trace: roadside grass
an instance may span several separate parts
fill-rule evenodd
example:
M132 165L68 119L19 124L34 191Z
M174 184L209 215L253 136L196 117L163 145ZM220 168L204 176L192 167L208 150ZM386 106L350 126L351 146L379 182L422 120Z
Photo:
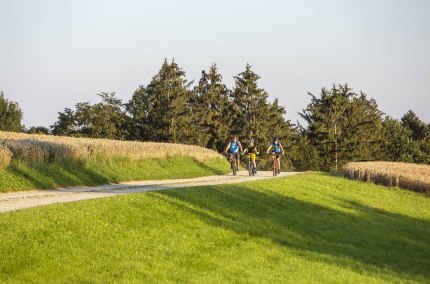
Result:
M34 189L42 189L82 185L96 185L123 181L140 180L156 180L176 178L188 178L220 174L225 174L230 170L227 162L220 158L211 158L203 162L201 162L191 157L170 157L162 159L151 159L132 161L126 158L97 159L84 163L76 161L66 161L50 163L38 163L30 164L19 161L15 161L4 170L0 170L0 192L5 192Z
M430 199L414 192L394 190L372 184L348 180L319 173L309 173L291 177L239 184L176 189L53 205L0 214L0 283L24 282L43 283L96 282L208 282L212 283L233 282L338 282L361 283L398 282L430 282Z

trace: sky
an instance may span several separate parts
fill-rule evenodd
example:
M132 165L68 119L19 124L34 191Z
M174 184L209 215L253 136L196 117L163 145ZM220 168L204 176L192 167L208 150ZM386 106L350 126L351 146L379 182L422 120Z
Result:
M71 0L0 0L0 89L9 100L17 101L24 113L23 123L28 127L53 125L63 108L73 108L77 102L99 102L98 92L114 92L126 103L139 85L147 85L160 68L165 58L174 59L184 70L188 79L198 81L202 71L216 63L226 85L231 88L234 83L233 77L243 71L248 62L260 77L259 85L269 93L270 100L277 98L287 111L286 118L294 122L301 121L299 115L311 100L308 92L318 95L323 87L346 83L356 92L362 91L376 100L381 110L394 118L399 118L411 109L423 120L430 124L430 0L308 0L286 1L220 0L216 1L196 0L121 1Z

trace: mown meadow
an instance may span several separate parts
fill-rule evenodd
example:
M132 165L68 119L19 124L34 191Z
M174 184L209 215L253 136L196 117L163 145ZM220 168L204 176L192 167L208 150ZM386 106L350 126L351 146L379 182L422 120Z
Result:
M307 282L390 283L394 282L429 283L430 277L430 198L414 192L397 190L320 173L305 173L297 176L238 184L176 189L122 196L35 208L0 215L0 282L7 283L21 282L50 283L90 282L94 283L117 282L207 282L211 283L234 282Z
M187 178L217 174L223 174L229 171L229 167L223 156L214 151L195 146L167 143L136 142L130 141L119 141L104 139L76 138L47 135L32 135L20 133L0 132L0 192L42 188L53 188L61 186L92 185L133 180L163 179L174 178Z

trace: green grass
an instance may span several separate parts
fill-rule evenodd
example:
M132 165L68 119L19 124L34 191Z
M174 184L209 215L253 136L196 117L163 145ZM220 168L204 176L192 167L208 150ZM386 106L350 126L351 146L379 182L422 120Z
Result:
M33 189L41 189L81 185L95 185L115 182L135 180L153 180L177 178L187 178L227 173L229 169L228 163L223 159L212 159L202 163L190 157L174 157L165 159L150 159L142 161L135 161L131 162L127 159L114 159L105 160L99 159L85 164L72 161L60 163L58 162L47 164L35 164L31 165L24 163L15 161L6 170L0 171L0 192L4 192Z
M242 184L175 189L28 209L0 215L0 282L68 283L73 282L193 282L202 283L247 282L338 282L361 283L396 282L430 282L430 199L416 193L391 189L316 173Z

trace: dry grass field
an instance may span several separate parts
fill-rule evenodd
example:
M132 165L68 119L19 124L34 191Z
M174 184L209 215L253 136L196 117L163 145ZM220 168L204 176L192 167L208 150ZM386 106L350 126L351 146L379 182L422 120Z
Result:
M371 181L382 185L407 189L423 193L430 195L430 165L421 165L409 163L383 162L352 162L343 167L342 171L350 178L365 181Z
M17 159L28 163L43 162L41 163L66 160L77 160L84 163L98 158L110 159L111 158L126 158L132 161L149 159L154 158L179 157L190 157L199 161L203 161L208 159L221 157L217 152L200 147L187 145L163 143L123 141L118 141L103 139L77 138L65 137L46 135L32 135L20 133L4 132L0 132L0 169L7 167L11 161Z

